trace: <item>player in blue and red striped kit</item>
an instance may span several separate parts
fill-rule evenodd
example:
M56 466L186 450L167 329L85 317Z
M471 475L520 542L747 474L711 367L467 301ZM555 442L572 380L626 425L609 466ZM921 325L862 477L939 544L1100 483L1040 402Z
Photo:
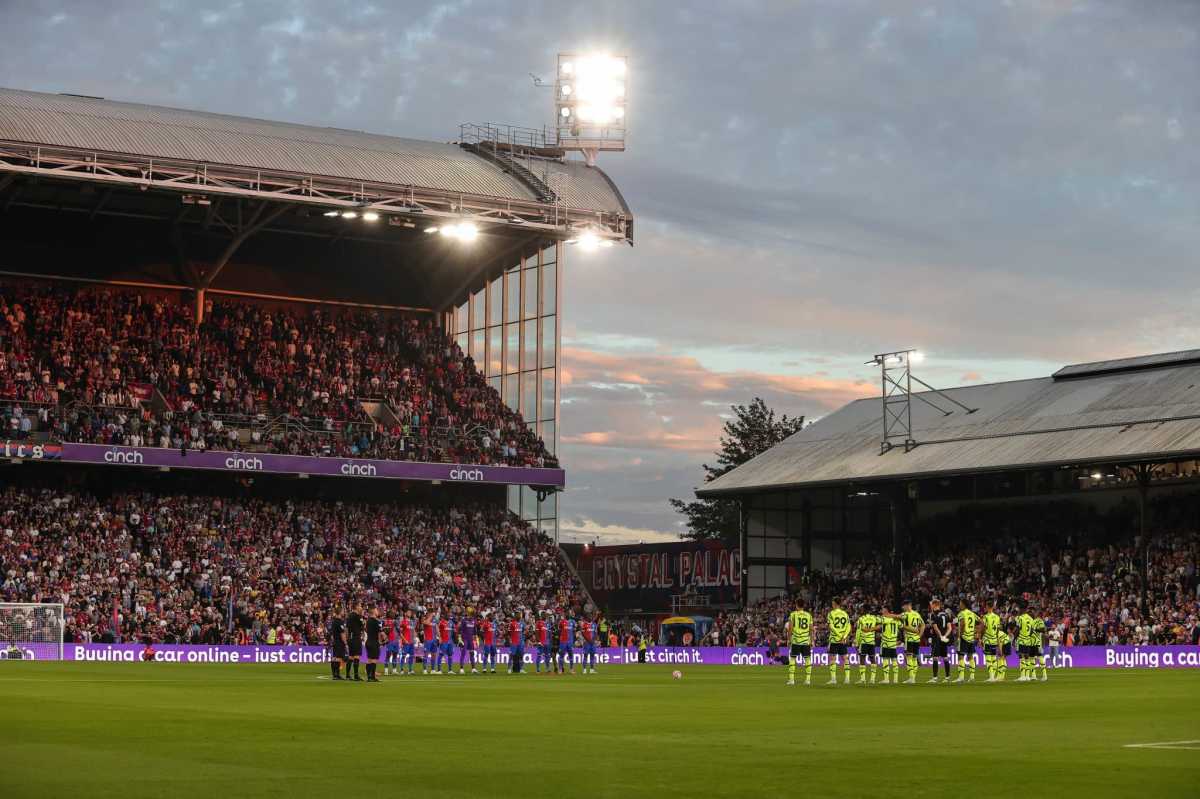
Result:
M432 674L437 657L438 648L435 623L435 617L433 613L428 613L423 618L422 631L423 635L422 639L424 659L423 673L427 675Z
M508 636L510 648L510 673L522 673L525 637L525 625L522 619L515 617L509 621Z
M495 673L497 655L496 636L497 632L495 623L485 616L480 623L480 634L482 642L482 670L486 672L490 669L490 673Z
M411 610L406 610L404 617L400 620L399 629L399 635L401 651L399 674L403 674L407 664L407 674L411 676L414 672L415 658L415 628Z
M387 636L387 641L385 651L385 676L394 672L399 673L397 666L400 652L398 627L398 623L397 619L393 618L385 622L385 628Z
M446 666L446 673L452 672L454 623L453 619L443 615L439 619L437 627L437 655L435 663L435 674L442 673L441 668L443 661Z
M459 650L458 657L459 675L464 674L464 663L469 659L471 674L479 674L476 664L475 642L476 628L473 608L469 609L465 617L460 620L456 631L457 633Z
M574 673L573 651L575 639L575 621L572 614L568 611L559 621L559 665L560 671Z
M540 674L543 661L545 663L549 674L553 669L550 652L550 624L544 616L537 618L534 634L536 647L535 664L535 672Z
M596 674L596 668L598 629L598 623L594 620L584 620L581 625L581 632L583 640L583 674Z

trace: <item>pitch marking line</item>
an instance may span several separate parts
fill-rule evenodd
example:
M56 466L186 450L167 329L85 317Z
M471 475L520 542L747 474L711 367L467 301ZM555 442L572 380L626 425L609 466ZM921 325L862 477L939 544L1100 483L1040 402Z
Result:
M1161 749L1186 750L1193 750L1200 751L1200 739L1195 740L1125 744L1122 748Z

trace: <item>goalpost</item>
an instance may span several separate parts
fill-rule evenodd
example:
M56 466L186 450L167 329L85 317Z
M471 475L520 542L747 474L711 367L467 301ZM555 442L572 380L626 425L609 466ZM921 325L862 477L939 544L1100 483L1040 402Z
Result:
M0 660L61 660L63 656L64 606L60 603L0 603Z

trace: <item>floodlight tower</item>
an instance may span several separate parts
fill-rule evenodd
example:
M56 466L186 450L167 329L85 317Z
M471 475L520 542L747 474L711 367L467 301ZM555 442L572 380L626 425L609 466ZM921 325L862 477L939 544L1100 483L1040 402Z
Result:
M918 399L946 416L954 412L943 408L921 393L914 394L912 390L913 382L969 414L976 412L978 408L971 408L913 375L911 366L924 360L924 354L914 349L908 349L875 355L867 364L880 366L881 370L881 387L883 434L880 446L881 456L900 446L908 453L920 443L913 438L912 415L912 399Z
M628 57L602 54L587 55L561 52L558 56L554 92L556 142L559 149L581 151L588 165L594 165L599 151L624 151L627 125L626 110L628 79Z

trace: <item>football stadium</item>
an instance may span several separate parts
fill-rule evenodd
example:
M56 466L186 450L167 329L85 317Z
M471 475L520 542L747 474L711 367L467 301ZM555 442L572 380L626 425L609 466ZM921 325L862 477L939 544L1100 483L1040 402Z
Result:
M698 488L697 497L736 506L738 539L604 545L560 542L561 498L571 490L571 463L562 458L564 282L595 251L634 244L634 211L596 156L624 149L625 57L560 54L553 88L556 129L462 123L453 141L439 142L84 96L0 88L0 423L5 426L0 476L0 787L11 796L312 796L364 791L432 796L731 796L805 791L827 796L1063 793L1099 797L1195 795L1200 765L1200 349L1067 365L1047 377L936 389L915 349L875 355L876 395L851 401Z

